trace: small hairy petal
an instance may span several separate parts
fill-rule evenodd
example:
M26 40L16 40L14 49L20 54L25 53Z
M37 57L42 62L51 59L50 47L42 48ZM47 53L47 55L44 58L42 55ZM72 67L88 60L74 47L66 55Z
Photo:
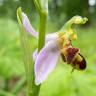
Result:
M45 46L39 53L36 59L35 66L35 70L34 68L35 72L35 84L38 85L42 83L44 81L45 81L48 76L54 69L57 63L58 59L60 56L60 51L59 46L57 42L58 41L51 41L49 42L45 45Z
M35 31L30 22L26 14L24 13L22 13L23 19L23 25L27 32L30 32L28 33L33 34L31 35L37 38L38 36L38 32Z

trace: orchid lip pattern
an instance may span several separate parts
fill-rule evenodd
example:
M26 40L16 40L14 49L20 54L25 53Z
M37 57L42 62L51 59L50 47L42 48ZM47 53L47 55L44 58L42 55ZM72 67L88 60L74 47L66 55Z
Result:
M46 80L48 76L55 68L60 57L61 56L63 58L64 62L68 62L66 63L71 64L74 69L80 70L82 69L83 71L86 67L86 62L84 58L80 53L80 49L76 48L73 48L71 42L70 38L68 37L70 36L72 32L67 33L69 34L63 33L64 34L58 33L54 33L46 35L46 43L45 45L39 53L38 54L38 50L37 48L34 54L33 53L33 58L35 61L34 69L35 75L35 84L38 85L42 83ZM33 27L32 27L30 22L26 14L24 13L22 13L22 23L24 24L22 24L25 30L33 36L37 38L38 40L38 34L39 36L38 32L35 31ZM75 21L75 23L78 23L76 22L79 20Z

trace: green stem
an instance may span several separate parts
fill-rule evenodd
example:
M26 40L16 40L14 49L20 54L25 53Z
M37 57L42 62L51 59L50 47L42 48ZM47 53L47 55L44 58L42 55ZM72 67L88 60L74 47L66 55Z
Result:
M38 51L40 51L43 47L45 44L45 37L46 25L47 15L45 13L41 13L40 18L40 22L39 35L38 47ZM33 88L33 94L28 96L39 96L40 89L40 85L38 86L35 85L34 80L35 80L35 76L33 76L33 80L32 84ZM33 71L31 75L34 74L34 69L33 70ZM32 67L34 68L34 66ZM33 63L33 65L34 65L34 64ZM30 84L30 83L29 82L29 84Z
M40 51L43 47L45 44L45 35L46 27L47 15L46 15L42 13L40 16L40 22L39 35L38 47L38 51ZM34 92L35 92L37 93L33 96L39 96L40 87L41 85L34 87ZM33 84L34 84L34 83L33 82Z
M41 13L40 16L40 23L39 34L39 38L38 47L38 51L40 51L43 47L45 44L45 37L46 25L47 15L45 13Z

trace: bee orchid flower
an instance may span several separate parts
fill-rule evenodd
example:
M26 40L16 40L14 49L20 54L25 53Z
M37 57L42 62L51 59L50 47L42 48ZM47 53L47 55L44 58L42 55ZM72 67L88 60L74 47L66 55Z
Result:
M66 62L71 65L74 69L81 70L85 69L86 67L86 62L84 58L80 53L80 49L76 48L75 49L72 45L72 41L71 38L73 35L73 30L69 31L69 28L68 30L64 30L61 32L57 32L46 35L45 45L39 53L38 54L38 49L34 52L33 57L33 58L35 61L34 69L35 75L35 84L38 85L42 83L46 80L48 76L55 68L60 57L62 57L63 61ZM35 31L31 24L30 23L30 22L26 14L24 13L22 13L22 24L24 28L26 31L26 32L30 33L30 34L38 39L38 37L39 33ZM80 19L79 20L77 19L75 20L75 24L80 24L77 22L81 22L83 20L80 16L76 16Z

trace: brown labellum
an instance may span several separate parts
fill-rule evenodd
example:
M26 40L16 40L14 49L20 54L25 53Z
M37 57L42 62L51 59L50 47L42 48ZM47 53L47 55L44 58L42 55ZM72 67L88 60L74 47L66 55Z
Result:
M78 48L74 48L70 47L65 49L64 47L65 50L61 49L63 50L61 53L61 54L63 61L68 63L69 64L72 62L75 57L78 52L79 54L79 49Z
M61 51L61 56L64 62L68 62L66 63L71 64L74 69L80 70L84 70L86 67L86 62L84 58L80 53L80 52L79 48L73 48L71 45L70 47L63 50L62 48L63 51Z
M67 64L68 62L70 64L72 62L76 55L79 51L79 49L77 48L71 48L73 47L69 48L65 51L67 52L65 57L66 57Z

